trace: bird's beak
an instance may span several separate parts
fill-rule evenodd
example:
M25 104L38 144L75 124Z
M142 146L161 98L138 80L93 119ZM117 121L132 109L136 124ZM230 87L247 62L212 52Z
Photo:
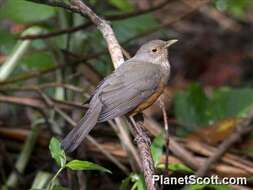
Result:
M166 43L165 48L167 48L172 45L178 41L177 39L171 39L173 40L168 40Z

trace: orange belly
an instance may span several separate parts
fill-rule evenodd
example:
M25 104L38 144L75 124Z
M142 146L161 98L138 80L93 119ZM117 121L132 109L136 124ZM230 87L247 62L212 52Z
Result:
M152 105L159 97L162 94L165 87L165 85L162 81L159 85L159 86L155 93L145 100L132 111L128 114L130 115L134 115L141 112Z

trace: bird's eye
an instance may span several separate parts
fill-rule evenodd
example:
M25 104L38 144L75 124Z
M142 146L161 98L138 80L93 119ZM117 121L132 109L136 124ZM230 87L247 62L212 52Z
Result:
M157 50L155 47L153 50L152 48L152 52L155 52L153 53L157 52Z

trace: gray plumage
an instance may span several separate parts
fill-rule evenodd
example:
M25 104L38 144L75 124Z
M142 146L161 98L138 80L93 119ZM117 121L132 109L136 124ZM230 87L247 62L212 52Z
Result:
M154 94L159 86L161 80L166 83L168 79L170 71L170 67L167 58L167 50L166 46L167 42L159 40L154 40L143 45L137 52L135 56L124 63L119 67L110 75L103 80L98 86L95 91L90 102L90 106L88 111L73 130L66 136L62 142L62 146L66 151L71 152L76 149L76 148L95 125L98 122L103 122L126 114L133 110L144 101ZM159 52L158 53L154 52L154 48Z

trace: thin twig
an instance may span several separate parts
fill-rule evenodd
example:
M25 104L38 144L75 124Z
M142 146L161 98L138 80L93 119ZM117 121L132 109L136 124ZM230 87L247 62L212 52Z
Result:
M131 156L129 157L130 163L132 167L133 172L134 171L138 168L139 169L141 169L141 162L137 151L135 146L134 145L131 140L130 135L127 130L127 123L124 122L124 120L118 118L116 119L115 120L115 124L113 121L109 121L109 123L116 132L116 133L119 137L121 141L123 147L125 147L126 151L133 156ZM135 165L137 164L138 166Z
M213 153L217 151L218 148L205 144L199 141L193 140L185 140L181 142L184 144L185 144L186 148L190 149L189 150L194 152L202 156L208 157L213 155ZM244 159L246 158L242 158L239 156L234 155L230 153L226 153L221 159L221 161L232 166L239 168L253 174L253 163L247 160ZM215 169L217 168L216 166Z
M0 81L0 85L12 83L14 83L18 81L31 79L32 78L38 77L44 74L55 71L55 70L74 65L81 63L90 59L96 58L101 55L103 55L107 52L103 51L102 52L90 56L86 56L83 58L73 63L67 64L60 64L51 68L35 72L29 73L23 75L17 76L19 77L14 77L8 80L1 82ZM171 21L168 22L160 25L156 27L152 28L147 31L141 33L131 38L130 38L123 42L123 44L128 44L128 43L137 39L155 32L176 22L181 19L182 19L195 11L203 5L201 3L201 5L195 8L193 8L187 12ZM48 4L49 6L49 3L43 3L48 1L36 0L26 0L28 1L32 1L37 2L43 4Z
M52 82L50 83L44 83L40 85L36 85L22 86L13 85L5 86L0 87L0 91L32 91L36 88L45 89L50 88L61 87L75 92L82 93L86 90L83 88L78 87L71 84L67 84L58 82Z
M27 1L36 3L41 4L47 5L55 7L63 8L63 9L71 11L71 12L80 13L79 9L78 9L75 7L73 7L70 5L61 0L25 0Z
M107 52L103 52L100 54L95 54L94 56L90 57L88 56L72 64L64 64L58 65L52 68L46 69L41 71L35 72L30 73L16 77L13 77L12 79L1 82L0 81L1 86L3 84L13 83L22 80L27 80L36 77L38 77L44 74L55 71L57 69L74 65L76 65L89 59L96 58L100 55L104 54ZM174 23L183 18L187 16L195 11L202 6L197 6L199 7L193 8L187 12L173 20L167 23L161 24L160 26L152 28L149 30L139 34L138 35L126 40L123 44L126 44L132 41L147 35L155 32ZM38 3L50 5L50 2L52 1L53 2L54 0L44 1L40 0L28 0L26 1L36 2ZM52 6L55 6L53 3ZM62 6L57 6L60 7Z
M167 114L164 100L164 96L161 96L159 100L160 100L160 106L162 110L164 123L164 128L166 133L165 140L166 153L165 162L165 170L168 171L169 162L168 158L169 160L169 133L168 118Z
M0 95L0 102L10 103L20 105L22 105L35 108L43 109L48 107L43 101L41 98L28 97L24 97L10 96ZM73 102L61 101L52 99L53 103L62 109L67 110L79 109L82 110L86 109L89 107L86 105L80 105ZM36 91L34 88L33 91Z
M121 50L121 46L120 46L110 25L106 21L102 19L93 12L92 10L79 0L72 0L72 2L73 6L79 9L82 15L87 15L90 19L98 28L103 35L107 43L107 45L114 67L116 68L125 61ZM139 143L137 143L140 153L140 155L142 159L142 168L144 173L145 181L147 185L147 189L150 190L154 190L156 189L152 181L152 177L154 174L154 165L150 150L150 143L149 145L150 140L145 134L145 133L142 127L143 123L137 123L139 124L135 125L136 131L136 140L137 138Z
M182 161L188 166L193 169L197 170L200 166L198 162L195 158L193 154L186 149L181 145L173 138L171 136L170 141L170 149L173 154L174 155Z
M18 39L20 40L24 40L28 39L32 40L37 39L44 39L53 37L65 34L68 34L82 30L88 27L89 26L91 26L91 22L88 22L77 26L64 29L59 30L52 32L43 34L33 35L29 35L19 36Z
M37 124L37 123L32 126L32 130L31 132L27 138L24 146L20 155L15 164L15 167L18 173L23 173L25 168L27 165L29 160L35 144L39 133L41 128L40 123ZM16 187L18 180L18 175L14 170L10 175L7 181L7 186L12 188Z
M56 31L44 34L32 35L27 35L18 37L18 39L24 40L25 39L43 39L52 37L69 33L78 32L76 31L82 30L92 25L92 23L88 21L88 22L85 23L77 26ZM148 9L131 12L118 15L115 15L105 16L105 20L106 19L111 21L124 19L133 17L149 13L150 12L152 12L164 7L167 4L172 1L176 1L174 0L165 0L165 1L159 4ZM38 2L42 3L44 2L40 1ZM33 0L29 0L31 1Z
M196 175L201 177L206 175L211 167L222 157L229 148L241 139L244 135L248 134L253 131L253 127L249 126L253 119L253 108L251 108L246 118L245 118L235 126L235 131L226 139L222 142L218 148L217 152L215 152L212 156L208 158L204 164L196 173Z
M103 19L98 16L87 6L81 1L79 0L72 0L72 7L74 7L80 11L83 16L85 16L87 15L94 24L95 24L102 34L107 43L107 46L111 56L111 58L115 68L116 68L121 64L125 61L124 60L121 50L120 46L111 27L107 22L107 21Z
M97 27L103 35L104 39L106 40L108 49L114 66L116 68L125 61L120 46L110 25L103 19L98 16L87 6L80 0L73 0L71 1L71 5L70 7L66 7L61 3L56 3L52 0L50 0L44 1L46 0L42 1L45 2L50 5L62 7L72 11L73 12L79 13L84 16L88 16L90 19ZM148 137L145 134L145 133L142 128L141 125L137 124L136 127L137 133L136 133L138 141L142 143L138 143L139 150L141 154L143 171L144 171L145 181L149 190L154 190L156 189L153 183L152 182L152 176L154 173L154 165L153 163L149 145L148 141L150 141ZM40 0L31 0L37 2L41 3L43 2ZM145 167L148 166L150 167Z
M99 151L100 151L108 158L117 166L127 175L129 175L129 170L114 157L116 156L114 156L110 153L104 150L102 146L92 137L89 135L88 134L87 138L90 142L91 143L97 147Z
M19 75L20 76L13 77L4 81L0 81L0 86L12 83L21 82L19 81L27 80L33 78L40 77L45 74L55 71L58 69L66 68L67 67L74 66L92 59L94 59L100 56L100 55L104 55L106 52L107 51L103 51L90 55L85 56L81 58L76 61L68 63L60 64L57 65L49 68L37 71L34 71L27 73ZM89 69L91 69L90 66Z
M128 39L123 43L126 44L127 44L133 41L134 41L139 38L146 37L151 34L156 32L164 28L174 24L180 20L183 19L192 14L201 7L206 4L210 2L212 0L208 0L201 2L199 6L193 7L186 12L173 19L159 25L149 29L150 30L146 30L143 32L139 33L139 34Z
M178 143L174 137L170 136L170 150L173 154L174 155L182 161L188 166L193 169L197 170L200 167L199 164L195 158L193 154L186 149L179 143ZM145 122L147 123L146 128L150 134L151 134L154 136L160 135L162 131L161 129L162 127L158 124L151 118L147 117L146 119L145 117ZM152 128L150 127L152 124Z
M66 121L73 127L76 127L77 125L77 123L73 120L67 114L54 104L50 97L49 97L44 93L40 90L38 88L38 92L44 100L46 104L54 110ZM128 174L129 172L127 168L123 165L112 155L108 152L105 151L95 139L88 135L87 137L88 141L96 147L107 157L117 166L125 173Z

